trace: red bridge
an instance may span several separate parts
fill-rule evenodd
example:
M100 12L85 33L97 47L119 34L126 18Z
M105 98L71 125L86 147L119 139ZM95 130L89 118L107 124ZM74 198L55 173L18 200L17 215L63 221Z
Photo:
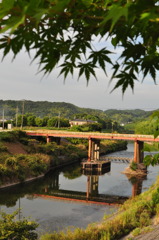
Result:
M121 134L109 133L89 132L76 132L48 130L37 130L35 131L26 131L26 134L32 136L45 136L46 138L47 143L50 142L52 137L67 138L81 138L88 139L89 143L88 154L88 161L95 160L93 161L99 160L99 156L100 140L105 139L134 141L134 161L140 164L143 160L144 154L143 150L143 146L144 142L159 142L159 137L155 138L154 137L153 135L147 135L127 134Z

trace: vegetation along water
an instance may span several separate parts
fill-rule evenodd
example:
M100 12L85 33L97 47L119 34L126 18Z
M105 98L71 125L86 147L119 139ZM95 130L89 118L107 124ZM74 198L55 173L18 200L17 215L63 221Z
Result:
M82 193L80 197L86 200L87 184L87 180L88 176L82 175L80 170L80 166L78 165L71 167L66 167L59 171L54 171L49 173L45 177L31 183L23 184L9 190L5 189L1 190L1 208L6 212L10 213L19 208L20 206L21 210L18 213L18 218L22 220L24 216L31 216L31 220L36 220L39 224L37 230L40 235L49 232L63 230L68 226L80 227L85 229L88 223L96 222L102 218L105 213L105 216L110 214L117 210L117 205L108 205L92 204L88 202L74 202L66 200L65 201L54 198L63 194L71 194L71 199L74 192L76 198L77 193ZM148 188L152 183L157 173L157 169L150 168L150 173L148 176L148 180L142 179L137 182L133 179L128 179L125 175L121 173L127 165L126 163L112 163L111 171L102 176L98 176L98 186L92 194L92 198L96 196L100 199L100 195L105 195L105 201L113 198L115 202L120 197L125 199L128 198L132 195L132 183L137 184L139 189L138 191L141 192ZM78 239L77 232L73 237L72 233L68 233L68 237L64 237L62 233L52 235L41 236L42 239L54 239L58 238L65 239ZM123 152L114 153L114 155L118 154L133 157L133 146L129 144L128 150ZM88 237L79 239L91 239L88 233L82 233ZM81 231L87 231L89 228L87 230L78 230L81 237Z
M104 230L105 227L100 229L101 224L97 223L87 228L87 224L101 220L104 214L107 219L106 215L117 211L118 207L127 199L148 189L155 180L158 173L158 167L153 168L149 167L148 176L138 179L125 175L121 173L128 164L126 163L111 163L111 170L100 176L94 176L82 175L79 161L87 156L88 143L86 140L72 139L62 140L60 146L57 138L54 142L46 144L46 139L42 137L34 139L29 137L23 131L0 132L0 150L1 154L0 161L0 175L1 195L0 200L1 210L13 215L2 214L0 233L4 235L4 239L13 236L16 231L20 238L22 231L27 239L36 239L37 237L45 239L116 239L137 227L139 233L141 227L139 219L135 218L136 224L125 228L128 230ZM117 129L118 124L114 124L113 120L109 126L107 121L103 120L103 124L107 129L103 130L108 132L116 130L122 131L137 131L143 134L152 134L153 130L157 128L158 121L152 121L152 125L147 125L146 132L142 132L142 128L137 128L140 124L136 124L136 130L132 124L127 124L131 127L126 130L126 126ZM126 148L126 142L105 141L101 141L101 154L112 152ZM75 230L75 234L70 232L66 235L58 232L64 230L67 226L79 227L84 230ZM133 157L133 146L131 150L128 144L128 150L114 153L116 155ZM85 126L75 129L81 131L95 130L96 126ZM16 213L18 221L15 226L13 211L22 208ZM156 205L152 205L154 212L151 211L150 217L157 212ZM20 183L20 184L11 188L2 188L11 184ZM56 234L43 236L43 234L54 231L57 230ZM92 227L97 235L93 237L90 232ZM26 183L26 180L32 180L38 177L41 177L35 181ZM25 220L22 216L31 216L31 220ZM69 168L63 166L69 163L72 163ZM27 116L27 122L31 121L31 116ZM137 213L137 215L145 211L144 205L142 211ZM145 149L150 150L151 146L147 145ZM152 147L157 150L158 145ZM50 172L50 165L54 169ZM12 229L12 231L4 230L6 229ZM76 161L78 165L73 165ZM8 225L5 224L7 218ZM38 227L34 220L39 224ZM58 168L62 165L62 169Z

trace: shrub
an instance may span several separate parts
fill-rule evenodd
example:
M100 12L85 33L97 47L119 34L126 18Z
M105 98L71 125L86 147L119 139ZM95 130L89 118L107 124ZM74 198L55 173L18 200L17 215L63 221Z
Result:
M17 161L15 157L8 157L5 161L5 165L9 167L14 167L17 163Z
M1 142L0 144L0 153L4 152L8 152L8 150L6 146L4 146Z
M139 235L141 233L141 229L139 228L137 228L133 230L132 233L132 234L134 237Z
M0 176L4 177L2 176L8 176L9 174L10 173L8 168L4 165L0 164Z
M139 223L140 227L141 228L145 226L148 226L149 225L151 221L150 220L150 213L146 210L144 210L140 215Z
M30 240L34 240L38 239L38 236L34 229L36 229L38 225L34 222L33 221L29 221L26 219L20 220L16 220L16 216L18 213L18 211L15 212L11 214L7 214L3 212L1 212L0 225L0 239L4 239L3 240L7 239L14 240L12 239L23 240L25 239Z
M25 140L26 143L26 140L28 137L24 131L9 131L5 132L1 132L0 135L0 141L13 142L20 140L19 141L26 139Z
M159 204L159 187L157 188L155 193L153 193L152 197L152 201L154 205L155 205Z

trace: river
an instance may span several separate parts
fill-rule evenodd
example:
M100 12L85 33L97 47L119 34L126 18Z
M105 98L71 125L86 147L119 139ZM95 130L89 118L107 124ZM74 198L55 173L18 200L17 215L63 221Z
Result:
M128 198L134 195L144 191L150 187L157 177L159 170L159 166L151 167L148 168L148 174L146 178L138 180L134 179L135 178L130 179L124 174L122 172L128 165L128 163L123 163L111 162L111 170L100 176L93 176L83 175L81 172L81 165L79 164L63 168L62 170L50 172L46 177L35 181L31 183L24 184L8 189L0 190L0 209L10 213L20 208L18 216L21 220L22 217L29 217L39 223L38 232L41 234L48 232L63 230L68 227L80 227L85 228L89 223L96 222L102 219L105 214L109 214L115 212L117 209L119 204L123 202ZM133 144L129 143L127 150L113 153L108 155L114 156L133 157Z

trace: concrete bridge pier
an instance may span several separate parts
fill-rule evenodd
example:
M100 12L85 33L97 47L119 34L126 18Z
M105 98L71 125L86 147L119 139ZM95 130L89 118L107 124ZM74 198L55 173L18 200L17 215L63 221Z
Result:
M98 161L99 159L99 154L100 144L100 140L96 140L96 139L89 138L88 154L88 161Z
M134 162L139 163L143 163L144 155L143 146L144 148L144 142L142 141L136 140L134 143Z
M59 145L60 145L61 139L60 137L52 137L47 135L46 138L46 142L49 143L53 141L57 143Z
M47 135L46 138L46 142L49 143L52 141L50 136Z

